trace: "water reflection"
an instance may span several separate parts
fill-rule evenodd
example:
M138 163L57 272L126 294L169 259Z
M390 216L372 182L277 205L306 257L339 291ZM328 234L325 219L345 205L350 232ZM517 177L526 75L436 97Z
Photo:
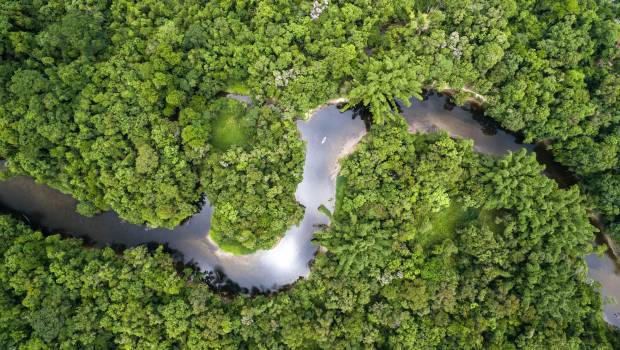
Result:
M520 143L516 136L500 129L487 118L484 118L478 111L469 111L450 104L445 96L433 93L426 95L424 101L414 99L410 100L412 106L406 107L400 102L401 111L409 126L411 132L431 132L443 130L452 136L464 139L470 139L474 141L474 148L477 152L494 155L504 155L510 151L515 152L522 148L532 151L535 146Z
M606 254L600 257L595 254L590 254L585 258L589 268L588 277L600 283L601 285L601 294L604 300L604 315L607 322L620 328L620 304L617 303L620 301L620 280L618 267L613 258Z

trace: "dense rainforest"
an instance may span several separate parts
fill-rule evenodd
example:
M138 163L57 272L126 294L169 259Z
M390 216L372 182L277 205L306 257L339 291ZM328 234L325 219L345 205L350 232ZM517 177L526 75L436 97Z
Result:
M452 140L445 134L411 135L402 123L372 130L354 154L343 163L342 186L332 225L318 234L316 240L328 250L317 256L310 279L300 281L290 289L269 296L259 295L252 297L218 295L201 282L201 275L189 269L175 270L172 259L160 248L150 252L144 247L131 248L118 255L111 249L84 249L79 238L64 239L57 235L44 236L7 216L0 216L0 342L10 348L81 348L172 349L176 348L253 349L315 348L464 349L611 349L620 347L620 334L602 319L600 295L585 278L584 254L591 250L593 230L588 221L585 206L576 188L564 190L540 174L542 169L533 156L520 152L498 159L473 153L469 142Z
M111 249L85 249L80 240L45 235L8 216L0 216L0 346L27 349L62 348L162 348L270 349L289 348L367 348L620 349L620 335L603 321L597 287L587 280L583 256L592 251L593 229L587 215L601 214L608 230L620 239L620 4L611 0L331 0L182 0L3 0L0 4L0 158L7 161L0 177L26 175L79 199L76 211L87 216L114 209L127 222L172 228L192 216L206 199L214 205L211 238L228 252L243 253L269 248L304 214L293 193L302 176L304 149L294 122L311 109L337 96L348 99L347 107L366 106L372 115L371 132L342 166L333 223L316 234L316 242L326 249L314 260L311 277L273 295L237 296L212 290L200 272L178 267L163 249L131 248L119 254ZM410 135L403 124L395 103L420 96L424 89L450 92L458 104L473 100L485 107L485 114L530 142L541 141L580 179L577 187L562 189L541 175L542 167L525 152L496 158L473 153L470 143L438 134ZM226 92L252 96L252 105L226 98Z
M346 96L352 104L368 104L378 124L385 118L393 119L394 96L406 101L412 96L418 96L424 87L458 92L457 101L473 98L487 105L487 114L509 129L523 133L527 141L544 140L550 143L558 160L578 173L591 204L613 224L620 212L617 131L619 123L620 80L618 76L619 5L611 1L467 1L318 1L282 0L274 2L256 1L101 0L63 1L5 0L0 6L0 157L8 160L9 174L25 174L72 195L82 202L77 209L86 215L113 208L126 221L173 228L195 212L212 179L220 179L222 170L208 158L214 151L211 129L218 115L216 102L221 91L246 92L284 116L295 117L333 97ZM274 241L271 233L298 219L299 210L290 205L272 210L279 219L271 226L265 212L258 210L235 213L239 199L219 186L220 224L242 227L241 247L256 249ZM290 145L287 169L279 170L268 164L256 167L264 151L244 149L238 164L266 187L250 194L260 200L290 196L288 181L296 183L296 176L281 178L278 171L296 173L300 145ZM293 134L291 122L282 122L280 127L258 139L265 142ZM245 236L265 229L264 238L256 239ZM255 118L247 122L255 127L262 122ZM222 228L222 239L232 236Z

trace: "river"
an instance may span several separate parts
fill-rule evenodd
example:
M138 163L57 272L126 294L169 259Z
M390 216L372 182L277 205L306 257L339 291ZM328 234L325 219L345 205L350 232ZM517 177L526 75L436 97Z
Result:
M338 160L346 150L350 152L366 132L365 123L359 118L354 118L351 111L341 113L334 105L320 110L309 121L298 121L297 125L306 144L306 160L304 166L303 181L297 186L296 199L306 208L302 223L289 229L284 236L273 249L242 256L236 256L220 250L208 237L212 208L207 199L201 211L173 230L163 229L150 229L124 222L113 212L108 212L89 218L80 215L75 212L76 201L71 197L51 188L35 183L31 178L19 177L0 182L0 206L7 211L24 215L36 227L42 227L48 232L61 233L73 236L86 237L97 246L114 245L134 246L152 242L165 244L174 251L181 253L184 262L196 264L201 270L217 270L246 291L253 289L259 291L273 290L294 282L299 278L309 274L309 263L313 258L318 247L310 241L318 226L328 224L328 218L317 209L322 204L333 211Z
M0 207L6 211L22 214L34 227L41 227L48 231L86 238L97 246L114 245L132 246L153 242L165 244L187 263L192 263L202 270L221 271L217 276L224 276L237 284L242 292L273 290L292 283L310 273L309 264L318 249L311 241L314 232L321 226L329 223L328 218L317 209L322 204L332 211L334 207L335 182L339 167L338 160L350 153L366 132L365 123L351 111L341 112L333 105L318 110L308 121L298 121L297 126L306 145L306 157L303 178L296 191L296 198L305 208L305 216L300 224L289 229L273 249L242 256L235 256L222 251L208 239L212 208L207 200L199 213L174 230L160 229L147 229L142 226L125 223L113 212L107 212L88 219L74 212L76 200L44 185L37 184L30 178L18 177L0 182ZM426 132L444 130L453 136L474 140L475 151L499 156L523 148L536 152L538 159L547 165L546 175L557 179L562 188L574 182L565 169L553 162L542 146L522 145L515 136L502 130L479 113L450 105L446 97L431 94L423 101L413 100L410 107L401 106L402 113L412 132ZM608 256L599 257L593 254L586 257L589 268L589 278L601 282L603 297L620 299L620 278L613 260ZM604 307L606 320L620 327L620 305L609 304Z

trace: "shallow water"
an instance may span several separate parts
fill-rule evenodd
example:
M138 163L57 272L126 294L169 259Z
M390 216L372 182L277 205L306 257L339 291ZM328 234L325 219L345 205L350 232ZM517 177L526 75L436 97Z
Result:
M203 270L217 269L242 287L270 290L295 282L298 278L308 276L309 264L318 248L310 241L320 225L329 224L329 219L317 209L323 203L330 211L334 209L335 181L338 170L338 160L352 150L365 133L365 124L350 111L342 113L333 105L317 111L310 120L296 123L306 144L306 157L303 180L297 187L296 199L305 206L305 216L300 224L289 229L284 237L273 249L244 256L234 256L221 251L207 239L212 209L207 201L202 210L185 223L173 230L161 229L148 230L141 226L123 223L114 212L107 212L92 218L83 217L74 212L75 202L71 197L42 185L35 184L30 178L19 177L0 182L0 205L7 210L23 214L33 225L54 232L59 232L79 236L86 235L100 246L118 243L130 246L151 242L163 243L182 254L186 262L194 262ZM515 136L498 129L491 123L475 113L450 105L445 98L431 93L424 101L412 100L412 107L402 107L402 113L410 127L411 131L425 132L439 130L444 130L453 136L473 140L475 151L489 154L500 155L523 148L537 153L538 159L548 165L547 175L557 179L564 186L571 184L565 170L552 162L550 157L542 148L519 143ZM620 278L614 262L607 256L600 257L591 254L585 258L589 266L589 277L602 283L602 296L620 298ZM620 305L605 305L605 317L610 323L620 326Z

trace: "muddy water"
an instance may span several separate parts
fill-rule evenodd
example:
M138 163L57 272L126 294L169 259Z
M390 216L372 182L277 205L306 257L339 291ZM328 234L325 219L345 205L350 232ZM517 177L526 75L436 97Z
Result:
M306 207L305 216L300 224L291 228L274 249L245 256L234 256L221 251L207 239L212 209L207 201L202 211L174 230L159 229L148 230L141 226L124 223L111 211L92 218L86 218L74 213L75 202L71 197L42 185L37 185L30 179L21 177L0 182L0 204L4 209L23 214L33 225L43 227L49 231L60 232L79 236L86 235L98 245L120 244L131 246L150 242L165 243L171 248L182 253L185 261L195 263L203 270L220 270L232 280L244 288L273 289L293 282L309 273L308 264L318 248L310 241L318 226L329 223L328 218L318 211L318 207L322 204L331 210L334 206L335 178L338 171L338 160L351 151L365 133L364 122L350 112L340 113L336 107L332 106L317 111L309 121L299 121L298 126L303 139L307 142L303 181L298 185L296 199ZM402 113L412 131L425 132L444 130L453 136L473 140L475 151L489 154L500 155L523 148L537 153L538 159L548 165L547 175L558 179L562 186L569 185L572 181L565 170L553 162L544 147L521 144L515 136L498 129L493 123L472 112L450 105L445 97L431 94L424 101L412 100L412 107L402 107ZM620 278L613 260L606 256L600 257L591 254L585 258L589 266L589 277L601 283L603 296L620 298ZM610 323L620 326L620 305L605 305L605 316Z

